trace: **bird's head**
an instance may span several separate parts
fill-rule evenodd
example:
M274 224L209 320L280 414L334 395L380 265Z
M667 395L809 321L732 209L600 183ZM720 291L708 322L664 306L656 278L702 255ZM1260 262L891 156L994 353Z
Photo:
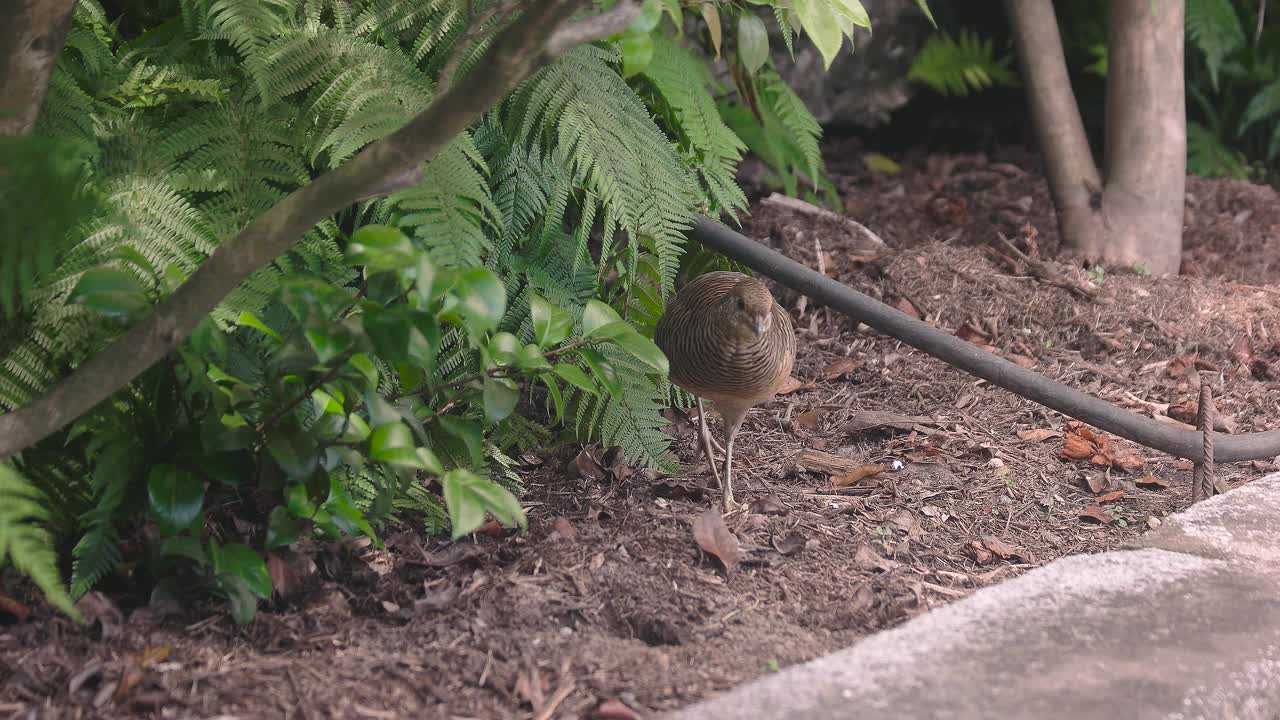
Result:
M726 328L733 337L744 342L756 342L771 329L774 299L766 286L755 278L748 278L735 285L720 301L721 316L726 323Z

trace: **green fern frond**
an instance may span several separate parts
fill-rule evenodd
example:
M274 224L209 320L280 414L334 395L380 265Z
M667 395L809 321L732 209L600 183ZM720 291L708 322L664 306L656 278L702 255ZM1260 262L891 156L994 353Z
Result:
M1213 88L1217 90L1219 73L1225 58L1232 52L1244 46L1246 41L1245 34L1239 17L1231 0L1188 0L1185 9L1185 24L1187 36L1193 45L1203 53Z
M1251 98L1242 115L1238 128L1237 136L1242 137L1250 127L1259 122L1270 119L1280 113L1280 79L1265 86ZM1268 160L1274 157L1274 153L1268 153Z
M0 562L9 564L32 580L41 590L50 604L79 621L80 615L72 603L57 567L57 558L51 537L44 525L50 516L44 506L45 498L43 494L10 466L0 464Z
M1011 68L1012 56L996 57L991 38L984 40L971 31L962 31L955 40L945 32L930 36L916 56L908 73L908 79L922 82L941 94L951 96L964 96L998 85L1016 86L1017 76Z
M614 367L622 385L622 391L616 399L605 393L596 398L576 390L574 410L575 429L580 440L584 442L598 441L603 447L619 447L629 463L666 472L675 472L679 466L670 450L670 437L660 429L666 422L659 412L667 407L668 383L655 381L646 366L614 346L605 346L602 353Z
M664 34L658 32L654 37L654 55L643 74L674 112L680 135L677 140L691 151L690 163L699 174L717 212L745 208L748 203L745 195L736 182L736 170L746 146L723 121L708 90L710 83L705 62Z
M1187 122L1187 161L1188 171L1193 174L1208 177L1221 176L1243 178L1248 176L1248 166L1242 153L1233 149L1209 129L1199 123Z

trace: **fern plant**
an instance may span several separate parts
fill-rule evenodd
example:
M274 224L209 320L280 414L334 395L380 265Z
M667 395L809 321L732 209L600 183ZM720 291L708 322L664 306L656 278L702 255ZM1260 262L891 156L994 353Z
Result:
M429 532L469 533L490 514L510 527L523 525L512 453L568 430L579 440L620 447L633 464L675 469L658 411L675 396L650 335L687 263L685 233L696 210L720 215L746 209L735 168L748 149L763 154L791 189L823 183L818 124L771 66L748 4L649 1L639 21L611 40L578 48L532 76L422 168L421 182L335 214L226 297L181 349L64 431L24 453L2 491L35 503L34 482L60 501L58 513L42 515L25 505L0 521L14 558L59 603L45 553L53 538L4 528L53 520L56 539L72 549L72 596L79 596L126 566L161 594L192 586L222 596L237 619L246 621L271 590L262 555L308 534L373 536L392 516L416 515ZM9 226L0 253L24 261L0 274L0 303L10 315L0 330L0 407L9 411L28 403L182 283L225 240L284 196L343 163L429 106L443 84L463 83L498 30L519 21L521 5L500 0L171 0L132 18L143 26L126 33L96 0L80 0L35 137L1 149L12 157L38 157L41 143L79 143L79 165L58 154L0 178L16 188L37 172L53 179L65 211L32 231L49 243L20 245ZM768 2L789 32L808 32L828 59L869 20L857 0L817 0L803 5ZM681 35L685 6L738 23L707 22L704 36ZM718 61L733 68L736 102L708 68Z
M930 36L916 55L908 72L908 80L922 82L944 96L966 96L994 86L1016 86L1018 82L1017 74L1011 69L1012 54L1007 52L997 57L991 38L983 39L972 31L962 30L955 38L945 32Z

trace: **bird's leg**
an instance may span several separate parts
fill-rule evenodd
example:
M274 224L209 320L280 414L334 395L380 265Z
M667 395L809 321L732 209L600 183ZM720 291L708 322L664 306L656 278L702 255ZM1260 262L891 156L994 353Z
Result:
M716 480L717 484L721 484L721 478L717 468L717 463L711 448L712 439L710 436L710 431L706 421L704 408L702 399L697 397L699 416L699 425L702 448L704 452L713 476Z
M724 449L710 433L708 429L705 437L711 447L715 452L723 454ZM698 420L700 427L700 433L705 424L705 412L701 398L697 398L698 402ZM709 458L708 459L711 463L714 471L715 466L715 462Z
M738 412L726 413L722 411L722 417L725 421L726 442L724 475L722 485L723 498L726 512L731 512L739 506L733 495L731 471L734 441L745 417L746 412Z

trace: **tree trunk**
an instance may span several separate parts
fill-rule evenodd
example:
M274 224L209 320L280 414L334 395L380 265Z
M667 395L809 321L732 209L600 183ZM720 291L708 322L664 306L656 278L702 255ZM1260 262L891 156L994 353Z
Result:
M63 47L75 6L75 0L17 0L5 8L0 26L0 137L25 135L34 126L46 93L49 79Z
M1099 172L1091 156L1070 82L1051 0L1005 0L1029 92L1029 100L1057 213L1064 252L1079 254L1090 260L1143 268L1155 275L1176 274L1180 269L1186 154L1184 75L1183 70L1184 0L1111 0L1108 17L1108 64L1104 174Z

